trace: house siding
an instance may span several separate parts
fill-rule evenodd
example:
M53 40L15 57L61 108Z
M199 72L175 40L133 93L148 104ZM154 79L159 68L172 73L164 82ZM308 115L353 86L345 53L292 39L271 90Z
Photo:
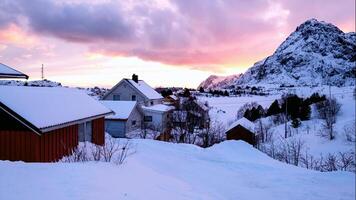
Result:
M125 136L125 129L126 121L122 121L116 120L106 119L105 122L105 131L109 133L112 136L118 138L124 138Z
M142 94L135 89L125 81L122 81L121 83L104 98L104 100L114 100L114 95L120 95L120 101L132 101L132 95L136 95L136 101L140 103L147 101L149 100Z
M255 145L256 143L255 137L254 133L251 132L247 129L240 125L237 125L237 126L226 132L226 136L227 140L242 140L252 145Z
M70 155L75 147L78 145L78 125L73 125L67 127L55 130L39 135L31 131L5 130L0 130L0 159L3 160L17 161L36 162L55 162L61 159L63 156Z

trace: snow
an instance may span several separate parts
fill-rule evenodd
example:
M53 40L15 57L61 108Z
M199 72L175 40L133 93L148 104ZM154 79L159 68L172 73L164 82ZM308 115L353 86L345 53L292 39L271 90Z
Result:
M337 87L333 86L331 89L331 93L339 102L342 106L335 125L336 138L331 141L320 136L323 121L317 117L317 111L312 108L311 119L308 121L302 121L301 125L297 130L289 126L293 135L286 140L301 139L304 143L304 148L303 153L306 151L313 156L318 157L321 155L336 154L343 152L355 151L355 143L346 141L344 126L354 126L355 118L355 100L353 96L354 87L350 86L346 87ZM275 99L280 99L283 93L293 93L305 98L310 96L313 92L318 92L321 94L329 95L329 86L317 87L297 87L280 90L279 86L273 85L264 85L272 95L264 96L243 96L221 97L197 97L202 101L208 101L210 108L209 113L213 121L221 122L226 128L230 127L236 120L237 111L246 103L251 102L256 102L266 108L268 108ZM276 142L284 142L284 124L276 125L271 122L269 118L263 119L264 124L272 124L272 130Z
M104 101L100 101L100 102L115 113L114 115L110 115L105 117L107 119L128 119L128 118L135 107L137 103L135 102L137 101L112 101L102 100Z
M147 98L152 99L159 99L164 98L156 91L144 81L143 80L139 80L137 84L135 81L128 79L129 83L131 84L146 96Z
M149 106L142 106L142 109L147 110L161 112L166 112L174 109L174 106L171 106L163 104L155 104L157 105Z
M23 77L27 76L26 75L8 66L1 63L0 64L0 74L7 74Z
M41 129L73 121L110 113L111 111L94 99L83 92L76 89L72 89L59 87L47 88L49 87L34 87L12 86L0 86L0 102L21 116L39 129Z
M350 172L319 172L288 165L274 160L243 142L235 141L226 141L206 149L186 144L175 144L151 140L141 140L131 140L134 144L136 153L130 156L124 164L119 166L112 163L96 162L74 163L31 163L0 161L0 199L12 200L17 199L76 199L101 199L105 200L116 199L138 200L143 199L160 199L183 200L193 199L200 200L214 200L237 199L241 200L260 199L268 200L283 199L298 200L302 199L315 200L335 199L352 200L355 196L355 183L354 174Z
M242 118L231 124L227 130L228 131L230 130L238 125L240 125L247 129L253 133L255 132L255 127L254 123L244 117L242 117Z

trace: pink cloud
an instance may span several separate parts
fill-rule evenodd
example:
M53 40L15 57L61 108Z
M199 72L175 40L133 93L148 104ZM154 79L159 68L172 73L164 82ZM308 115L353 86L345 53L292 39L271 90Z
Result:
M355 29L354 12L354 0L346 0L341 3L337 1L327 0L253 0L249 1L241 0L212 0L206 1L172 0L163 5L153 1L135 1L129 5L124 5L125 1L98 2L91 4L84 1L77 3L63 1L59 4L53 1L35 0L30 4L24 0L15 1L5 0L0 3L0 9L6 14L0 14L0 27L7 27L11 24L27 29L39 37L53 37L71 43L86 45L91 52L115 56L136 56L145 60L151 60L174 65L190 66L192 68L218 71L220 65L239 66L251 65L255 62L271 54L284 39L291 32L301 23L310 18L328 21L346 30Z

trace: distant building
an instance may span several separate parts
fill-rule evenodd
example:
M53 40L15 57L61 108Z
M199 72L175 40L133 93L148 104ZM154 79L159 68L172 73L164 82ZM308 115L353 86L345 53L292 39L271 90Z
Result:
M105 129L111 136L123 138L127 136L126 134L135 130L141 128L142 122L143 114L136 101L99 101L103 104L110 109L116 114L105 117Z
M25 74L14 69L4 64L0 63L0 78L17 78L28 79L29 77Z
M121 101L136 101L138 105L143 111L142 119L144 127L153 128L161 132L165 129L167 125L167 121L169 121L170 111L174 109L174 107L167 105L163 105L163 96L156 91L143 80L139 80L137 75L133 74L132 79L123 79L118 83L110 90L103 96L102 100Z
M247 119L243 117L230 125L226 132L226 136L227 140L242 140L252 145L255 145L256 143L255 132L255 127L254 123Z
M35 162L52 162L57 161L63 157L72 153L73 149L77 146L79 141L89 141L98 145L104 145L105 140L104 133L104 117L113 112L83 92L75 89L61 88L9 86L0 86L0 159L3 160Z

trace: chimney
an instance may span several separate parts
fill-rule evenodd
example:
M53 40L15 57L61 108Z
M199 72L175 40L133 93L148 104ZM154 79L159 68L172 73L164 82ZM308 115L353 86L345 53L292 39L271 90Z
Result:
M138 75L134 74L132 76L132 80L137 83L138 83Z

